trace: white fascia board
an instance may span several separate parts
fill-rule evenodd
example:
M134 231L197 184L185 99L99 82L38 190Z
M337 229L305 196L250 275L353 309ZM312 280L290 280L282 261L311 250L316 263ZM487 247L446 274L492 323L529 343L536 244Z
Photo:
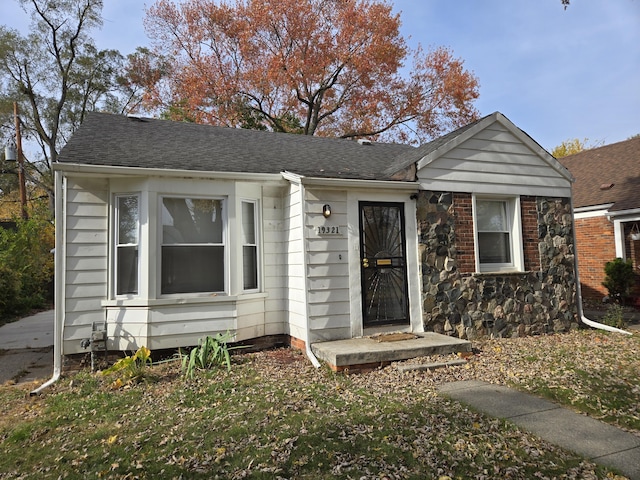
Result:
M318 186L340 188L383 188L393 190L408 190L415 191L421 189L419 182L396 181L374 180L350 179L327 178L317 177L307 177L283 171L281 175L285 179L296 184L301 183L307 186Z
M100 175L112 177L130 177L134 176L141 177L157 176L172 177L182 177L206 179L214 179L267 182L282 183L282 175L279 173L275 174L265 173L207 171L197 171L191 170L133 167L107 166L90 165L67 163L56 163L53 167L53 171L58 171L66 173L72 173L80 175Z
M640 207L635 209L624 210L609 212L607 214L609 218L625 217L632 216L636 216L640 215ZM637 218L631 218L629 219L624 219L627 220L637 220Z
M608 215L608 209L614 204L605 204L607 205L602 205L586 207L579 207L574 209L574 219L582 219L598 217L603 217Z

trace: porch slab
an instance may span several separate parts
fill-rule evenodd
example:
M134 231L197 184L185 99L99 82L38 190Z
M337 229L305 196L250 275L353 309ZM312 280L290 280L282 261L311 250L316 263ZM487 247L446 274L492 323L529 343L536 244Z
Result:
M443 355L460 352L470 352L472 347L469 341L432 332L416 333L416 338L386 342L380 342L368 337L364 337L315 343L311 345L312 352L320 360L328 364L333 371L354 370L367 370L383 366L395 361L401 361L424 356L435 355Z

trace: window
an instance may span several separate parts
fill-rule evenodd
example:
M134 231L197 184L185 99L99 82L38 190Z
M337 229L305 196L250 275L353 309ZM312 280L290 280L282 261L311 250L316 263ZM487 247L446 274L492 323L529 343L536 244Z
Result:
M161 294L212 292L223 292L225 288L225 236L224 199L185 198L164 197L162 201L162 236L161 259Z
M136 195L120 195L116 197L116 240L115 263L116 271L115 275L116 283L116 295L133 295L138 293L138 277L139 223L139 197Z
M242 201L242 230L243 276L243 290L253 290L258 288L258 271L257 264L258 258L256 232L256 202Z
M475 198L474 210L475 214L477 262L478 271L523 271L522 256L522 245L520 229L519 199Z

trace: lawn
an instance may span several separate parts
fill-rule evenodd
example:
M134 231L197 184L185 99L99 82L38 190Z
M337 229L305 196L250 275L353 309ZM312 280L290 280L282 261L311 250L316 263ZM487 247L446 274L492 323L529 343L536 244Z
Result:
M487 417L435 393L441 382L477 378L543 394L599 418L640 434L638 408L640 377L640 339L592 331L579 331L568 334L473 343L479 351L465 365L427 372L400 373L393 365L370 373L353 375L336 374L325 368L314 369L300 352L285 349L232 356L232 367L202 372L190 380L182 377L178 363L153 366L145 370L146 382L114 389L113 378L82 372L65 378L38 398L26 395L33 385L0 387L0 478L95 478L116 479L231 478L395 479L456 478L615 478L610 471L541 440L501 420Z

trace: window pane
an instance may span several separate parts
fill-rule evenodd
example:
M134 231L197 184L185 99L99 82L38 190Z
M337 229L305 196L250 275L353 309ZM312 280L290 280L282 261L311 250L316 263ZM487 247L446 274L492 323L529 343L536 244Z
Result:
M163 227L163 244L202 243L223 243L222 200L202 199L164 198L162 215Z
M506 202L502 201L483 201L477 201L477 225L479 231L499 231L504 232L508 230L508 226L506 212Z
M121 245L124 244L138 244L138 225L139 221L138 204L138 196L119 196L117 205L118 211L118 238L117 243Z
M122 246L117 248L117 272L116 291L117 295L130 294L138 294L138 246Z
M162 246L162 269L161 290L163 294L198 292L219 292L224 291L224 246Z
M242 205L242 224L243 244L256 244L255 235L255 203L243 202Z
M508 233L488 232L480 232L478 235L478 246L480 261L480 263L511 263L510 237Z
M257 270L257 247L253 246L243 246L243 286L245 290L256 289L258 288Z

